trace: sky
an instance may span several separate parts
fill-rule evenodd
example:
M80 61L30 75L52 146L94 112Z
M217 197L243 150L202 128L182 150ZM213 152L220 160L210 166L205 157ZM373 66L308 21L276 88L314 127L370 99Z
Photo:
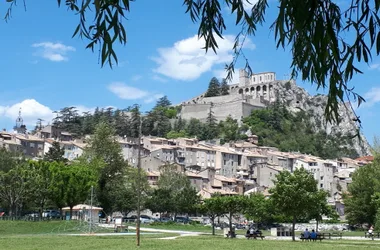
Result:
M198 26L191 21L189 16L184 13L186 9L179 0L149 1L140 0L131 3L131 11L123 22L126 28L128 41L126 46L115 46L120 64L111 69L107 66L102 68L98 61L99 53L86 49L87 41L71 37L79 20L73 12L67 10L65 6L58 8L57 1L46 1L42 4L27 0L25 9L21 2L12 10L12 18L7 22L0 20L1 39L0 54L0 128L12 129L21 107L25 125L31 128L36 124L37 118L43 118L45 125L55 116L52 112L68 106L75 106L81 112L93 110L97 107L106 107L125 108L134 104L140 104L143 110L149 110L158 98L166 94L173 104L178 104L200 94L205 91L211 78L215 76L221 78L225 76L224 65L232 60L232 48L235 36L239 30L233 23L234 16L230 14L227 8L223 8L227 23L227 29L224 40L219 39L218 55L211 52L205 54L203 41L197 39ZM270 0L265 24L258 28L257 33L246 41L244 51L254 72L275 71L278 79L285 79L290 72L291 54L283 49L276 49L273 32L268 27L276 19L276 1ZM356 91L367 99L367 103L361 106L357 111L362 121L363 131L369 141L379 133L377 125L380 120L380 57L375 56L370 65L359 65L364 74L355 76L350 84ZM297 84L313 94L326 92L296 78ZM0 15L5 15L9 2L0 1ZM242 60L237 63L237 69L245 64Z

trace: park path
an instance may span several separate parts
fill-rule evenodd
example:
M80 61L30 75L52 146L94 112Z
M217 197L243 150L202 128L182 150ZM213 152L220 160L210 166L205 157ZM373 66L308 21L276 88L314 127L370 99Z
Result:
M176 239L180 237L194 236L198 236L203 234L209 234L211 233L197 232L192 231L176 230L159 229L151 228L147 228L141 227L140 229L141 231L150 232L169 233L179 234L179 236L175 236L159 238L157 239L164 239L171 240ZM130 229L136 229L135 227L129 226Z

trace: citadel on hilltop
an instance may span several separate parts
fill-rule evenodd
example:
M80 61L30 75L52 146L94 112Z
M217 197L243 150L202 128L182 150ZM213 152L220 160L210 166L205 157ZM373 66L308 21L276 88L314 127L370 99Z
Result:
M204 121L206 120L210 110L218 121L225 120L229 115L240 122L242 118L249 116L253 110L265 108L272 102L276 100L275 90L276 90L278 84L287 82L290 80L276 80L276 74L273 72L268 72L253 74L249 76L248 72L243 69L239 69L239 82L235 84L229 85L229 95L210 97L205 97L205 93L193 98L190 100L182 103L181 116L182 119L188 119L195 118Z

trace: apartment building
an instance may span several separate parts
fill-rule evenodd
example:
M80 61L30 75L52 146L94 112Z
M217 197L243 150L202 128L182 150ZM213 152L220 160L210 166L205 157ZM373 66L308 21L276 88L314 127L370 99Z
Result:
M303 167L311 173L312 173L314 177L318 182L318 188L330 191L332 190L334 175L336 171L336 168L331 162L323 160L319 158L310 156L302 155L296 159L295 164L295 168L299 168Z
M87 144L80 140L76 140L72 141L56 141L59 143L60 147L64 149L64 153L63 157L69 160L70 161L75 159L81 156L82 155ZM44 142L44 154L46 154L52 146L54 141L56 140L50 139L45 139Z
M0 134L0 147L1 147L13 152L22 152L22 148L21 143L16 141L15 135L7 132L5 131L1 131Z
M21 145L21 149L25 156L33 158L42 158L44 154L44 140L35 136L27 134L17 134L16 133L15 138L16 143Z

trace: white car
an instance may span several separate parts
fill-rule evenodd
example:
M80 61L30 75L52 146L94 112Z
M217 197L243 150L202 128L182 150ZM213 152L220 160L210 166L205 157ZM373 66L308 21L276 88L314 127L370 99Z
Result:
M154 220L150 217L146 215L141 215L140 218L140 222L143 224L148 224L154 222Z

